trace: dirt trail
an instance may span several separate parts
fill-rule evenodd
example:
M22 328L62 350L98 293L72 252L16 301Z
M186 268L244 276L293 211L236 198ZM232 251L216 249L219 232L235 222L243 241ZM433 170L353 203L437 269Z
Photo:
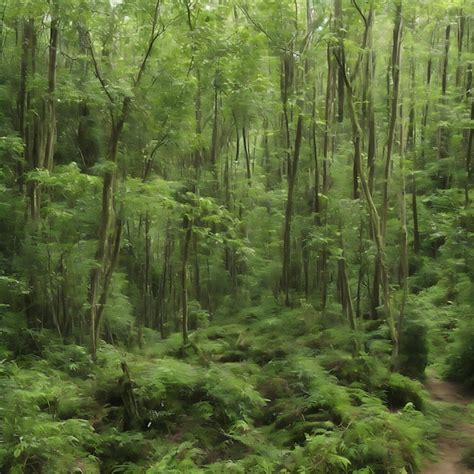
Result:
M474 470L468 468L461 463L467 440L474 439L474 425L467 422L460 425L459 421L450 419L449 412L442 421L443 426L443 430L438 440L437 461L427 465L423 471L424 474L461 474L474 473ZM445 381L435 376L430 376L426 383L426 388L430 394L433 401L443 402L457 407L460 413L459 418L463 420L463 412L467 415L467 405L474 402L472 398L465 394L462 388L456 384Z

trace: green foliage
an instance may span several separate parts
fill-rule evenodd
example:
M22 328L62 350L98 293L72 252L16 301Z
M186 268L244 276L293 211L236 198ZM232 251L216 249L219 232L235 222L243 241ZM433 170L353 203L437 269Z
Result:
M426 437L431 423L420 411L422 398L418 384L396 373L389 377L376 360L369 358L353 359L342 350L315 356L307 346L308 334L291 335L294 351L285 359L272 359L261 366L249 361L226 363L218 362L222 353L235 346L250 359L261 360L254 346L268 342L283 323L296 334L298 325L305 324L304 313L290 311L246 324L249 331L242 325L214 325L196 332L194 339L198 352L184 360L162 356L167 351L176 351L174 341L154 342L145 355L128 354L104 344L100 348L97 365L93 367L87 354L80 346L44 343L44 362L34 361L29 369L9 363L3 366L2 406L9 408L4 412L2 437L10 453L17 452L18 458L2 454L3 465L12 469L27 458L33 469L70 469L83 466L95 473L99 468L116 472L129 472L139 468L148 472L219 472L224 469L234 472L271 472L278 468L291 472L300 467L310 472L344 472L348 469L369 469L388 472L420 465L420 455L427 447ZM128 431L122 431L122 421L125 416L120 364L126 359L139 416L138 425ZM378 397L383 387L387 392L389 411ZM45 450L36 440L41 434L48 446ZM312 320L314 329L320 331L317 321ZM90 427L93 419L96 432Z
M471 317L460 324L453 334L453 343L450 349L450 352L447 358L447 365L446 374L450 379L458 381L470 388L474 387L474 351L473 349L474 323Z
M428 364L446 368L447 376L474 388L474 217L472 189L471 34L474 9L467 0L341 2L290 0L221 1L95 0L21 0L5 3L0 24L0 472L206 473L418 473L438 425L421 384ZM399 5L403 22L400 36L396 31ZM392 42L398 35L402 40L396 56Z
M423 378L426 367L428 363L428 351L429 353L427 334L427 325L422 321L418 321L410 319L405 322L403 331L401 335L401 343L398 364L401 372L406 375L413 378Z
M44 356L51 366L66 373L71 376L86 377L91 374L93 365L90 355L86 349L82 346L72 345L56 345L58 346L49 345L44 353Z
M241 368L223 367L212 365L207 374L205 387L212 400L215 400L218 409L217 416L222 416L230 421L236 421L242 419L250 419L256 416L265 404L265 401L255 389L251 382L251 374L247 373L245 365Z
M299 447L294 450L293 455L293 463L290 465L292 469L297 469L301 472L310 472L321 473L328 472L341 473L346 472L351 465L351 461L345 457L339 454L342 443L341 437L321 434L320 435L308 436L307 441L304 448Z
M80 418L85 412L88 401L79 387L75 384L66 380L62 374L49 368L46 363L36 362L31 369L17 366L12 363L3 363L1 372L2 384L0 395L2 409L0 413L2 448L0 452L0 466L9 472L22 472L26 469L36 472L59 472L87 466L92 472L99 472L97 461L93 454L97 441L96 435L89 421Z
M394 373L390 375L385 388L388 405L393 409L400 409L410 404L418 410L422 410L425 406L425 396L420 383L402 375L397 373Z
M146 472L152 474L160 474L171 473L176 474L184 472L194 472L192 473L204 472L194 462L202 456L202 451L197 448L193 447L193 444L188 442L184 442L177 447L170 450L163 456L161 460L148 468Z

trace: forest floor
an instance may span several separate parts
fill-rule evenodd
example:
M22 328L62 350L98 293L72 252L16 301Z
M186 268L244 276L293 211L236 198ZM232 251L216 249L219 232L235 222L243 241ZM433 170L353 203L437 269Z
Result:
M468 467L462 463L466 450L474 441L474 423L468 405L474 402L473 396L466 393L460 385L446 381L431 373L428 377L425 386L432 399L439 408L441 413L442 431L438 439L437 459L425 467L423 474L457 474L474 473L474 469Z

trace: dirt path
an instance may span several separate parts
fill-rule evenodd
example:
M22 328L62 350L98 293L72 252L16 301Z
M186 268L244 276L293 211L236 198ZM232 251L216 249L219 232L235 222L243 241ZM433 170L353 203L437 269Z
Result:
M474 471L464 466L461 462L466 445L468 439L474 439L474 425L467 420L465 423L460 420L467 419L468 414L467 405L474 402L474 400L465 394L461 387L455 384L443 380L435 376L429 376L426 384L426 388L430 394L433 401L448 404L459 413L454 418L447 404L442 421L443 430L438 440L437 461L427 465L423 471L424 474L462 474L473 473Z

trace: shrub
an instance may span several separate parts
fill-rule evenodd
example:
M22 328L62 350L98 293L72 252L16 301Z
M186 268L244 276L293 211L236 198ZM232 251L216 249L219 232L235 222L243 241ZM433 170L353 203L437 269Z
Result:
M387 399L388 406L393 409L398 409L403 408L410 403L418 410L423 410L425 403L422 388L420 383L412 380L398 373L392 373L389 378L385 386L385 390Z
M93 365L91 356L87 352L86 348L72 344L70 345L61 345L48 347L44 354L46 358L52 366L72 376L76 376L85 377L91 373Z
M401 336L401 341L398 365L401 373L409 377L416 378L422 378L428 362L428 354L429 352L427 334L427 328L426 324L418 320L407 320L404 326L404 330Z
M12 436L7 446L8 455L0 459L0 466L7 472L15 473L30 472L72 472L80 466L88 466L87 472L98 473L99 471L95 458L90 454L94 449L96 441L92 426L85 420L72 419L59 422L51 420L45 413L33 416L25 416L15 421L14 426L10 422L6 422L6 429L12 429Z
M472 319L461 324L454 334L454 341L451 347L447 360L447 365L446 376L452 380L461 382L470 388L474 388L474 320Z
M209 396L214 402L217 418L225 421L232 422L259 415L266 402L245 375L243 369L240 374L233 373L231 369L224 366L220 366L213 364L207 373L206 378L205 388Z
M197 473L205 471L200 469L196 463L203 454L203 453L200 449L193 446L193 443L189 442L185 442L176 447L168 450L164 453L160 460L147 469L147 474L177 474L187 472Z

